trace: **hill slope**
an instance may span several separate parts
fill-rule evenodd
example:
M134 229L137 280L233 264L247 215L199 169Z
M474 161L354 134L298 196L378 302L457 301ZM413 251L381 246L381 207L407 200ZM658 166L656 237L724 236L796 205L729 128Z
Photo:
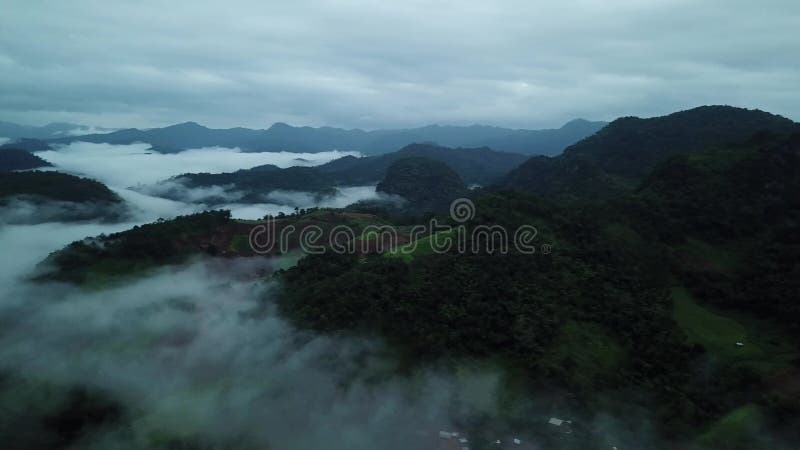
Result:
M20 170L26 170L52 166L50 163L39 157L25 150L13 148L0 149L0 172L4 172Z
M268 165L222 174L184 174L175 178L188 187L228 186L245 194L242 201L263 202L262 196L274 190L285 190L308 191L324 194L329 193L337 186L363 185L376 183L385 177L390 166L397 161L411 157L422 157L445 164L454 170L464 182L482 184L491 182L524 160L525 156L512 153L495 152L487 148L461 148L455 149L426 144L412 144L396 152L378 156L358 158L350 156L338 159L317 167L293 167L282 169L275 166Z
M107 220L118 220L124 217L127 213L123 200L101 182L54 171L27 171L25 172L11 172L0 174L0 214L2 221L12 223L37 223L51 221L69 221L98 219Z
M387 170L386 177L377 185L376 190L392 195L398 195L407 200L415 211L445 211L454 199L464 196L467 190L459 175L444 163L432 159L421 157L410 157L397 160Z
M553 158L533 157L499 181L495 187L565 197L582 197L588 199L606 198L633 188L659 163L676 154L693 153L715 146L742 141L755 133L763 130L779 133L788 133L798 129L799 125L786 118L757 110L750 110L725 106L705 106L660 117L645 119L631 117L618 119L599 132L567 148L562 155Z
M573 208L512 192L491 193L476 200L477 214L466 230L498 225L512 231L525 224L537 227L537 254L523 254L513 247L506 253L480 245L477 252L417 252L413 258L370 257L365 260L350 255L311 255L283 275L282 309L299 324L325 331L358 330L381 334L417 359L426 357L500 359L520 370L534 383L559 386L590 404L606 392L646 391L649 400L629 398L653 415L658 433L669 441L663 448L722 448L728 433L741 433L742 442L763 442L764 435L792 442L800 404L796 388L785 380L800 373L800 312L795 296L800 286L800 135L761 134L739 143L674 156L647 175L641 188L612 201ZM757 409L765 420L748 428L731 425L725 434L707 432L729 424L729 418L742 410ZM598 436L575 434L575 448L590 448ZM541 253L541 243L552 245L550 254ZM754 444L747 448L781 448Z
M495 151L485 147L479 148L451 148L428 144L419 144L415 143L402 148L398 151L378 156L361 158L347 157L338 159L317 167L320 171L330 173L334 178L342 183L353 184L362 184L374 182L383 178L389 166L400 159L411 157L424 157L445 163L458 173L467 183L487 184L502 176L525 160L525 156L520 154Z

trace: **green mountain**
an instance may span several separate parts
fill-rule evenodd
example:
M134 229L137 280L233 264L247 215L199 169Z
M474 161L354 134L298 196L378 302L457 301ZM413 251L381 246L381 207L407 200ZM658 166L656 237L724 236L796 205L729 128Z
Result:
M800 139L793 122L761 112L710 106L654 119L621 119L556 159L533 158L516 171L532 164L543 176L523 179L553 197L546 198L511 190L476 191L474 218L462 224L439 217L454 230L428 230L416 237L407 226L351 210L316 211L278 219L281 224L354 225L358 242L375 240L377 233L366 231L365 223L393 226L400 239L386 252L376 246L350 254L330 252L305 256L292 268L277 272L279 312L298 326L324 333L375 336L384 339L405 369L430 362L450 369L481 364L504 369L502 406L464 422L475 435L500 423L526 427L544 445L555 448L637 448L644 434L651 438L645 448L684 449L755 449L790 448L799 438L800 311L797 300L800 284ZM174 262L188 254L238 255L250 224L234 223L224 211L149 225L91 243L77 243L50 257L67 281L91 282L95 276ZM458 171L443 161L415 156L392 161L378 190L410 198L417 211L465 191ZM543 407L555 411L570 411L571 427L562 432L529 414ZM346 158L312 170L327 177L353 169L360 160ZM282 170L264 167L264 179ZM370 172L378 160L366 158ZM531 239L518 241L520 229ZM621 418L609 425L608 415Z
M486 147L476 148L451 148L428 144L410 144L397 151L383 155L371 157L357 158L350 156L338 159L317 167L320 171L331 174L338 183L345 184L367 184L380 180L384 177L389 166L400 159L412 157L424 157L445 163L454 170L468 183L487 184L492 182L525 161L525 156L519 154L495 151Z
M506 173L525 159L523 155L493 151L487 148L449 148L426 144L413 144L395 152L378 156L358 158L350 156L338 159L317 167L292 167L284 169L269 165L222 174L185 174L175 177L188 187L231 186L236 190L245 193L244 201L263 202L262 196L274 190L290 190L315 192L321 194L331 194L335 186L362 185L376 183L385 177L390 166L400 160L413 157L422 157L443 163L450 167L467 183L487 184Z
M584 201L581 209L509 191L489 193L475 200L477 214L463 232L474 251L430 252L427 241L461 236L442 232L425 238L426 245L401 258L395 252L367 257L331 254L309 256L283 274L282 310L299 325L328 332L357 331L384 336L412 361L472 358L504 362L533 385L563 389L592 415L607 398L631 391L626 408L642 408L652 416L664 448L776 448L773 438L793 442L792 420L800 409L800 394L786 379L800 373L800 309L796 300L800 275L800 135L761 133L736 143L678 154L656 166L637 189L605 202ZM503 253L496 236L474 240L476 230L499 226L510 234L528 224L537 228L533 255L514 247ZM577 432L568 438L575 448L594 448L599 436L591 432Z
M21 224L61 221L75 221L92 220L115 221L121 220L127 216L128 212L123 200L101 182L54 171L26 171L24 172L5 172L0 175L0 214L3 222Z
M408 206L418 212L433 211L446 211L453 200L466 195L467 189L460 177L455 171L442 162L422 157L410 157L398 160L388 167L385 178L377 185L376 190L387 194L400 196L409 202Z
M20 170L26 170L52 166L50 163L39 157L25 150L13 148L0 149L0 172L6 172Z
M52 148L44 141L39 139L25 138L20 138L8 143L0 145L0 150L13 149L19 149L24 150L30 152L35 152L49 150Z
M599 132L567 148L562 155L553 158L533 157L498 182L495 187L499 189L512 189L544 195L566 198L584 198L605 199L633 189L660 162L674 155L701 151L712 146L738 142L762 130L778 133L789 133L800 126L788 119L762 111L722 106L705 106L660 117L645 119L630 117L617 119Z
M118 203L122 200L105 185L97 181L54 171L32 171L30 172L15 172L3 174L0 178L0 201L7 201L10 197L21 196L28 196L45 200L54 200L79 203L101 202L110 203Z
M226 186L244 194L240 201L256 203L263 202L266 195L272 191L279 190L302 191L312 192L321 195L335 194L334 186L336 185L333 178L312 167L298 167L280 168L273 165L264 165L248 169L239 170L234 172L217 174L201 173L183 174L173 178L185 186L191 188L215 186ZM168 192L161 195L169 197L174 197ZM181 197L179 192L174 195L175 199Z
M762 133L743 143L716 148L705 152L677 156L661 164L644 182L632 199L617 206L618 211L636 215L642 231L675 249L675 270L695 297L720 307L733 308L782 323L800 337L800 305L793 294L800 291L800 227L800 143L800 134L785 136Z

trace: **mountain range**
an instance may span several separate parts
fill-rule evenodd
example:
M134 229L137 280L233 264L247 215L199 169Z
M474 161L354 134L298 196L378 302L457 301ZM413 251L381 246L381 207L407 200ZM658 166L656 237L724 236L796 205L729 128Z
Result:
M378 190L407 197L416 208L438 208L453 196L470 196L474 214L456 229L428 230L425 236L413 236L405 219L357 205L342 209L312 208L274 217L277 231L313 228L329 238L338 225L347 225L362 251L329 251L306 255L290 268L274 272L277 312L300 328L325 334L380 336L402 360L402 371L431 362L456 368L463 361L497 365L510 373L503 381L519 392L552 392L546 403L571 412L568 431L557 431L546 415L529 432L550 448L613 448L619 439L596 422L599 412L620 409L626 418L641 413L647 417L647 431L664 444L645 447L683 450L796 448L799 427L800 313L796 299L800 283L800 131L793 121L758 110L713 105L650 119L622 118L554 158L535 156L502 176L518 155L481 148L449 149L420 143L383 156L340 159L319 167L261 167L225 174L190 174L182 176L198 186L233 184L256 195L292 182L300 189L324 189L338 181L383 178ZM115 280L200 257L254 256L249 241L252 223L233 219L228 211L210 211L76 242L46 258L43 278L88 285L98 279ZM511 408L501 420L521 424L531 420L530 409ZM501 177L487 189L464 190L467 179ZM438 241L462 236L470 247L433 250ZM398 238L386 251L376 225L394 229ZM518 230L536 230L527 246L518 246ZM477 442L485 426L480 421L467 429ZM499 230L513 230L514 244L504 249L504 234Z
M536 156L532 157L495 184L494 188L515 190L564 199L608 199L634 189L660 163L676 155L696 153L714 147L740 142L756 133L764 131L787 135L800 129L800 125L784 117L766 112L728 106L704 106L659 117L649 118L626 117L617 119L595 134L566 148L562 154L554 157Z
M319 152L332 150L355 151L370 155L386 153L416 142L429 142L450 147L489 147L495 150L532 155L556 155L566 147L598 131L608 123L575 119L558 128L535 130L505 128L481 125L465 126L444 126L436 125L407 129L365 131L358 129L295 127L282 123L276 123L267 129L232 128L228 129L211 129L191 121L161 128L145 129L125 129L109 132L80 135L69 135L89 128L67 124L53 124L43 127L28 127L0 122L0 136L16 139L25 138L35 138L54 144L64 144L77 141L116 144L129 144L137 142L145 142L151 144L154 150L164 153L173 153L192 148L219 146L224 147L238 147L245 151L272 151Z
M91 127L84 125L57 122L41 126L22 125L14 123L0 121L0 137L3 137L15 140L24 138L33 139L50 139L68 136L114 131L112 129Z
M468 184L489 184L519 165L525 160L525 156L514 153L498 152L485 147L479 148L454 148L442 147L430 144L412 144L394 152L381 155L359 158L347 156L316 167L296 167L281 168L271 165L260 166L228 173L212 174L206 173L187 173L175 178L189 188L217 186L229 186L245 194L245 201L263 202L262 196L273 190L293 190L325 193L337 186L351 186L377 183L385 177L389 168L398 161L410 158L423 158L444 164Z

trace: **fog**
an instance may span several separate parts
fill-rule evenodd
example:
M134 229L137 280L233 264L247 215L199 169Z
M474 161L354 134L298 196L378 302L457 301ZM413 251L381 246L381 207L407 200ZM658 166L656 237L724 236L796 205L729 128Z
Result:
M278 190L266 192L261 196L263 203L242 203L245 194L230 186L186 187L179 178L145 186L137 186L135 192L128 189L121 189L117 192L130 203L138 206L140 210L161 211L165 213L172 209L186 210L199 207L210 209L222 208L231 210L233 217L244 219L259 219L268 214L273 215L291 213L296 208L324 207L341 208L363 200L391 200L390 196L376 192L376 185L362 186L344 186L336 188L336 195L321 195L313 192Z
M143 222L211 209L229 209L236 219L259 219L268 214L291 213L295 208L324 207L343 207L361 200L379 199L374 186L340 187L335 195L320 197L312 193L279 191L265 192L263 202L254 204L241 202L242 195L228 186L188 188L177 182L164 182L172 177L186 173L223 173L269 164L284 168L291 166L316 166L347 155L360 156L358 152L345 152L333 151L317 153L268 152L242 152L238 149L213 147L188 150L175 154L163 154L148 150L151 146L146 143L119 145L77 142L47 151L36 154L55 165L52 169L95 179L107 185L126 201L131 210L132 220Z
M273 302L274 282L256 276L291 263L293 259L201 259L102 288L86 289L71 285L30 281L31 276L48 254L84 237L125 230L142 223L205 209L205 200L213 196L229 201L235 217L261 217L266 213L289 212L295 207L324 206L341 207L360 199L376 197L374 186L340 188L340 195L318 199L312 193L280 191L264 194L270 203L253 205L237 204L237 192L221 187L185 191L181 202L127 188L146 185L186 171L228 171L268 163L285 166L304 158L303 164L319 164L340 154L244 154L235 150L201 149L181 155L146 154L147 145L117 146L80 144L42 153L59 170L100 179L121 196L130 209L127 221L113 223L54 221L76 205L56 202L33 204L19 198L8 203L0 215L0 361L0 433L18 439L28 433L45 440L54 430L40 429L43 417L64 407L67 389L78 386L106 395L124 410L122 419L82 438L76 448L142 448L177 442L215 447L292 449L337 448L424 448L436 446L437 431L455 428L454 417L472 409L487 412L495 408L492 398L500 374L488 369L470 369L456 376L454 372L430 367L400 374L394 357L379 340L338 336L317 336L293 328L276 314ZM463 382L482 387L490 400L480 402L459 398ZM9 425L20 419L28 430L22 433Z
M0 373L55 386L83 386L107 393L126 408L123 421L86 438L78 448L141 448L153 444L153 435L217 446L287 449L342 448L426 448L436 444L436 431L455 427L450 417L467 409L493 410L492 394L497 387L497 374L483 370L469 371L458 377L445 371L423 368L409 375L397 375L395 362L380 341L348 337L320 337L296 330L276 315L272 301L275 282L255 280L251 274L288 264L279 259L198 260L184 266L167 267L154 274L119 285L90 290L59 284L34 284L24 280L36 264L50 252L77 238L126 228L128 224L105 225L48 223L29 226L0 226L0 240L5 256L0 264ZM57 394L36 401L21 383L14 407L39 410L58 407ZM489 400L475 401L458 396L464 382L487 393Z
M146 143L125 145L99 144L83 142L75 142L54 150L38 152L37 155L66 171L94 178L105 183L123 186L133 186L137 184L152 184L179 174L204 172L213 173L229 172L269 164L284 168L291 166L315 166L347 155L360 156L358 152L345 152L333 151L316 153L268 152L242 152L238 149L216 147L193 149L173 154L163 154L149 150L150 145Z
M11 201L0 214L0 336L0 435L31 444L25 439L50 439L54 432L43 419L65 408L68 389L80 386L121 406L121 417L83 436L71 448L94 449L188 448L352 449L438 449L440 430L462 431L479 426L485 440L517 438L527 445L538 442L550 416L577 417L563 400L552 402L553 393L519 392L503 370L489 363L448 361L407 366L379 339L370 336L320 335L297 329L280 317L274 303L278 282L260 275L293 263L295 258L197 259L182 265L164 267L116 284L91 288L30 281L39 263L52 252L85 237L125 230L139 224L219 206L231 207L234 217L254 218L314 206L342 207L361 199L378 199L374 186L340 187L338 195L320 199L311 193L284 191L264 193L264 204L241 204L241 195L228 185L190 190L176 181L165 184L180 191L179 201L159 197L155 182L187 170L208 171L235 170L253 164L287 165L302 157L314 165L339 155L335 151L312 160L301 154L243 154L234 150L201 149L184 155L146 155L146 145L116 146L78 144L42 154L56 165L55 169L98 178L122 197L130 211L123 222L57 222L71 206L54 203L35 206L22 200ZM646 448L649 423L642 414L621 422L618 416L607 414L585 418L589 427L603 427L603 443L628 444L618 448ZM559 448L580 448L565 440Z

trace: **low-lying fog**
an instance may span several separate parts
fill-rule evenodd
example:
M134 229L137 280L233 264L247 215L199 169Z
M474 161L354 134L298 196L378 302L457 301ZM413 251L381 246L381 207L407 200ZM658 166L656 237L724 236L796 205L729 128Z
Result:
M0 421L58 408L64 397L59 386L83 386L106 393L125 406L124 420L82 440L75 448L145 448L153 444L155 435L166 441L201 442L204 448L346 449L388 448L429 448L436 443L436 432L454 427L448 416L460 409L493 410L497 376L478 370L457 377L426 370L409 377L395 375L395 364L379 341L341 337L319 337L295 330L275 314L271 301L272 281L255 281L249 275L287 263L279 259L200 260L183 266L164 268L155 274L119 286L89 290L58 284L37 284L24 280L36 263L53 250L82 237L126 228L129 224L73 224L46 223L35 225L0 225L0 245L4 253L0 267L0 372L26 381L10 387L0 383ZM34 433L42 433L40 420L25 424ZM8 432L10 421L0 425L0 434ZM465 399L458 392L480 392Z
M350 337L320 337L296 330L276 315L271 301L274 284L252 276L288 263L279 259L200 260L178 267L168 267L123 285L89 290L69 285L33 283L28 279L37 264L53 251L84 237L123 230L158 217L168 218L202 209L202 192L187 192L185 202L162 199L127 187L153 183L184 172L222 172L266 164L283 166L320 164L344 154L335 151L322 154L247 154L227 149L202 149L174 155L146 154L146 145L116 146L79 143L39 154L55 165L55 169L103 181L139 210L133 221L124 223L48 222L48 206L12 202L3 212L4 216L40 215L36 225L16 225L0 220L0 377L0 436L22 435L44 443L54 431L42 429L42 416L63 407L67 388L78 386L105 393L124 406L124 419L80 440L75 448L134 449L175 442L187 445L198 443L204 448L245 448L308 449L428 448L437 444L437 430L455 427L449 416L460 409L493 410L497 375L479 369L458 376L427 369L410 376L397 376L394 360L379 341ZM259 217L295 205L315 205L314 195L301 192L271 192L272 205L239 205L236 217ZM340 195L324 200L323 205L341 207L359 199L374 197L374 186L341 188ZM461 398L463 382L482 393L475 398Z
M73 173L79 173L99 180L103 182L126 186L154 183L178 174L199 172L218 173L250 168L261 165L270 164L283 168L291 166L316 166L348 155L361 156L356 152L332 151L317 153L269 152L243 152L238 149L215 147L192 149L178 153L164 154L149 150L150 144L138 143L126 145L99 144L83 142L75 142L54 150L38 152L37 155L52 163L61 169Z
M458 370L430 366L399 370L397 360L377 338L347 336L319 336L295 329L276 314L273 299L276 283L252 276L292 262L279 259L203 259L177 267L167 267L121 285L88 289L68 285L35 283L28 280L36 264L52 252L80 238L119 231L159 217L168 218L202 209L203 192L187 192L184 201L167 200L127 187L152 183L188 171L225 172L267 163L286 166L303 159L305 164L318 164L343 154L243 154L234 150L204 149L173 155L145 154L145 145L119 146L76 144L40 154L60 170L100 179L140 211L129 223L48 223L45 209L20 203L9 206L3 214L40 214L37 225L12 225L0 219L0 408L0 436L20 436L28 442L48 442L54 431L43 426L42 417L64 408L66 388L80 386L105 394L123 406L122 418L83 437L70 448L91 449L192 448L315 449L431 449L440 447L439 430L462 430L470 423L488 424L494 434L482 438L521 439L524 448L536 448L524 427L497 420L501 411L544 426L551 414L569 418L568 408L507 390L502 372L485 366L464 366ZM269 205L232 205L236 217L259 217L293 205L314 205L314 196L300 192L271 192ZM326 204L337 207L375 195L374 186L344 188ZM618 427L615 419L600 417L607 438ZM640 426L619 440L643 439Z
M288 213L296 208L320 207L343 207L361 200L378 198L373 186L340 187L338 195L319 199L307 192L274 192L266 195L269 201L259 204L246 204L238 202L238 195L221 187L192 189L183 188L181 202L158 197L159 189L156 184L177 175L188 173L216 173L229 172L269 164L284 168L292 166L316 166L348 155L361 156L356 152L332 151L317 153L268 152L243 152L238 149L216 147L193 149L174 154L162 154L149 150L150 145L145 143L118 145L76 142L56 149L35 153L39 156L53 164L57 170L98 180L107 185L135 208L142 221L147 221L195 212L212 207L230 209L234 218L249 219L260 219L267 214ZM212 195L228 200L223 204L208 204L202 201Z

